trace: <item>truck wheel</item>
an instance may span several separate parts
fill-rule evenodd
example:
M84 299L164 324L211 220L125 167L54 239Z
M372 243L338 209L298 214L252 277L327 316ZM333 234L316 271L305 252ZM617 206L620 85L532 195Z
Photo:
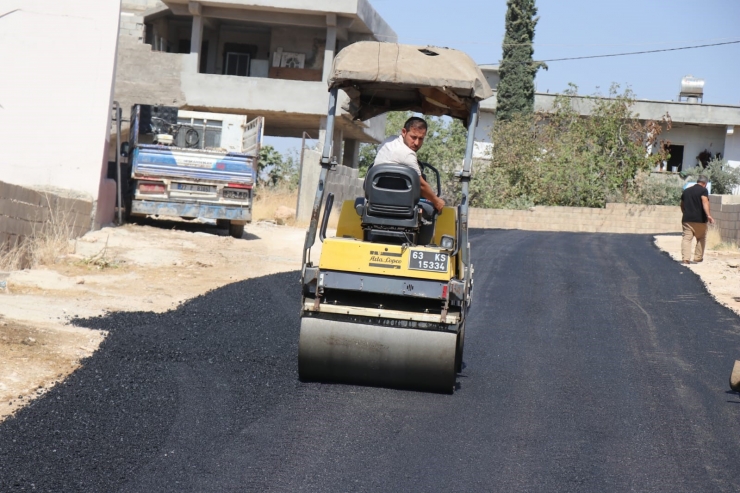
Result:
M244 231L245 225L242 224L238 225L231 223L229 225L229 233L232 237L240 239L242 238Z
M457 344L455 358L455 369L457 373L461 373L462 369L463 361L464 339L465 335L465 322L463 322L461 326L460 331L457 338Z

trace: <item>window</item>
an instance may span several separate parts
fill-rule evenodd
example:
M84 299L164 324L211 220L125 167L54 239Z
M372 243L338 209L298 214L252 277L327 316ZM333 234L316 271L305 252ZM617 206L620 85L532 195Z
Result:
M176 135L175 144L180 147L204 149L213 148L221 148L222 121L196 118L178 118L179 128Z
M248 53L228 52L226 54L225 75L248 76L249 74L250 56Z

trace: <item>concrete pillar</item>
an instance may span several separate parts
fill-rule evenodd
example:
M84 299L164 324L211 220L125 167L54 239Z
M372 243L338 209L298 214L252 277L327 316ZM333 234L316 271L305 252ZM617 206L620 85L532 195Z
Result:
M300 222L309 222L311 215L314 201L316 193L320 174L322 169L320 165L321 153L317 151L309 149L305 149L303 153L303 161L300 172L296 218Z
M359 159L360 141L352 139L348 139L344 141L344 150L343 157L342 161L345 166L355 169L357 169L359 165Z
M331 71L336 48L337 32L337 23L336 14L327 14L327 30L324 59L323 76L322 80L325 82L328 81Z
M343 164L342 144L343 142L343 132L341 128L335 123L334 134L334 138L332 144L332 151L331 155L336 158L338 164Z
M207 73L216 74L217 72L217 59L219 42L218 41L218 30L211 32L209 43L209 47L207 57L207 68L206 66Z
M191 37L191 46L190 51L191 55L196 55L191 57L195 64L195 72L199 72L200 62L200 54L203 41L203 29L204 21L201 14L202 12L201 3L190 1L188 5L190 13L193 15L193 19ZM192 64L189 69L193 69Z

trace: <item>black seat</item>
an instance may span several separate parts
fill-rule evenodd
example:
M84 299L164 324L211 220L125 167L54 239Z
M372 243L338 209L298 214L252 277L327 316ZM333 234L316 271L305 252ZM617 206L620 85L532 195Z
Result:
M420 224L419 209L418 205L420 197L420 183L418 174L412 169L404 165L392 164L380 164L370 167L364 182L365 200L359 199L356 205L357 211L361 216L365 239L369 241L390 241L402 243L416 242Z

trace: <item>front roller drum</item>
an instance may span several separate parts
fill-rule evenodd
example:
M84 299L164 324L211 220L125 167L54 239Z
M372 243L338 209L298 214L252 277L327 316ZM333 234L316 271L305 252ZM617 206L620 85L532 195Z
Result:
M357 384L415 389L449 393L453 392L456 378L455 363L457 337L456 333L390 327L352 323L305 317L301 319L299 346L299 377L305 381L330 381Z

